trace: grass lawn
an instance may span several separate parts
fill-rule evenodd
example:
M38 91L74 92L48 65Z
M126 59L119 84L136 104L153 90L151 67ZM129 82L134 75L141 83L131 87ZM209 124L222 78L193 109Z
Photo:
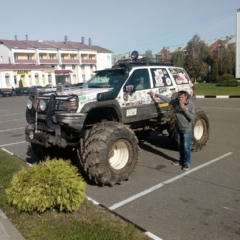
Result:
M225 95L236 96L240 96L240 86L234 87L217 87L215 83L197 83L199 84L195 84L195 94L198 95Z
M15 208L9 205L5 191L5 189L9 187L13 174L20 170L23 167L29 167L28 165L16 157L10 155L0 149L0 208L15 226L27 240L40 240L44 239L57 240L77 240L81 239L94 240L127 240L132 239L145 240L150 239L147 235L129 223L100 206L94 204L86 199L77 212L71 213L64 213L48 212L41 214L34 213L34 214L21 213Z

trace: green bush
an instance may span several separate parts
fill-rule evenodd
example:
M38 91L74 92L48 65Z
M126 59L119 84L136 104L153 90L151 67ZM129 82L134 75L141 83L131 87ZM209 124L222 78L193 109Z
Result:
M235 79L233 75L231 74L223 74L219 79L219 81L224 81L225 80L229 81L230 80L234 80Z
M223 81L219 81L216 85L216 86L220 86L221 88L221 86L224 87L234 87L239 85L237 81L238 80L221 80Z
M31 213L35 211L41 213L48 210L53 210L71 212L76 211L84 200L86 196L85 192L86 190L86 184L83 179L78 173L78 169L71 164L70 161L64 161L63 159L55 160L57 159L50 160L48 157L45 161L28 168L24 168L13 176L10 187L6 191L7 196L10 203L17 207L18 210Z

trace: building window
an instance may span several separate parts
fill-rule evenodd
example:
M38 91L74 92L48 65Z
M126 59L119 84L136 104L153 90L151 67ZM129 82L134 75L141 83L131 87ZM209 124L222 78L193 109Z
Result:
M36 85L39 85L39 76L36 72L35 77L35 81Z
M41 53L39 56L40 59L43 59L43 55Z
M64 55L62 55L61 58L62 59L64 60Z
M10 79L9 74L5 74L5 79L6 85L9 85L10 83Z
M32 60L32 55L27 54L29 55L27 55L28 60Z
M54 59L54 54L49 54L49 58L52 59Z
M62 69L65 69L65 65L62 65Z
M14 54L14 59L17 60L18 60L18 55L16 54Z
M72 66L73 71L76 67L75 65L72 65Z

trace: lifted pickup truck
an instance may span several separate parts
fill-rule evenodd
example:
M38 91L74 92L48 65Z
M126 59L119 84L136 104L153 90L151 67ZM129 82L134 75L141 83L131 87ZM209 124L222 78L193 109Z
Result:
M29 125L25 128L26 140L30 142L33 150L40 160L48 155L53 156L57 154L63 157L71 158L77 156L79 164L91 180L100 185L113 185L128 179L136 167L139 156L138 140L145 138L152 130L159 131L168 130L169 136L174 142L176 134L175 114L170 106L158 99L152 99L148 93L151 89L156 93L160 93L170 97L180 90L185 90L194 98L194 87L188 75L184 69L170 65L147 64L138 62L136 50L132 55L132 60L127 62L120 62L111 68L97 71L95 75L80 88L75 88L66 90L62 89L51 93L39 93L35 95L30 95L27 103L26 118ZM201 150L208 140L209 134L209 122L206 113L200 109L196 109L196 118L193 124L192 149L196 151Z

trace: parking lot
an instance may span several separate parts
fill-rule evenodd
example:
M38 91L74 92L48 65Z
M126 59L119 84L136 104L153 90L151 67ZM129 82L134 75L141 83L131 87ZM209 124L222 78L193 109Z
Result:
M200 240L204 239L219 240L240 239L240 152L239 148L240 142L240 99L215 99L197 99L197 105L207 111L210 121L210 139L201 152L192 152L192 165L190 170L186 172L182 171L179 166L172 166L171 161L178 158L178 152L173 149L166 135L153 132L147 141L139 144L141 149L139 162L136 171L132 175L130 180L112 187L100 187L93 185L87 185L87 197L97 203L106 207L145 230L154 239L174 240L183 239ZM25 120L25 111L27 96L0 98L0 147L12 154L29 163L34 163L36 159L31 150L29 143L25 142L24 129L27 124Z

